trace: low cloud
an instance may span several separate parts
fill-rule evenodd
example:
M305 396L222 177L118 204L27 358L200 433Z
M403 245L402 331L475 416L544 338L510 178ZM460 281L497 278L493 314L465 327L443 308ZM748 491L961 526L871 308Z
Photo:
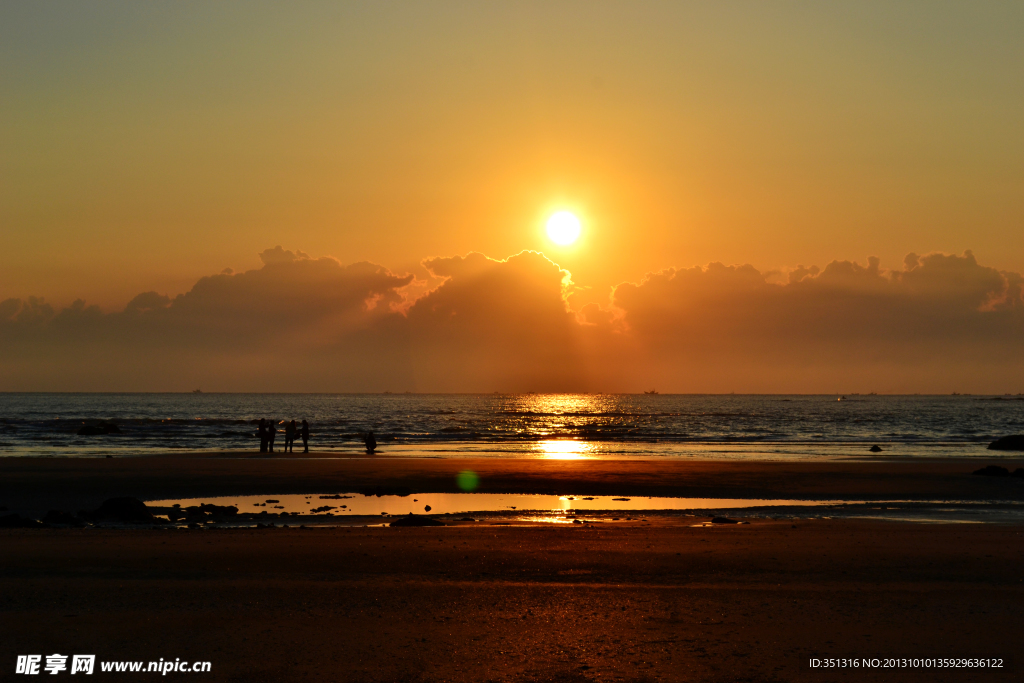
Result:
M663 391L722 392L936 391L1017 392L1024 381L1020 351L1024 322L1021 275L982 266L972 255L909 254L900 268L885 269L875 257L862 264L847 261L793 268L785 276L722 263L650 273L637 282L617 285L606 305L572 311L566 303L574 286L568 272L540 253L526 251L499 261L480 254L426 259L422 265L433 279L423 280L369 263L344 264L279 247L260 252L261 268L239 273L227 271L200 279L188 292L173 297L153 291L139 294L119 312L105 313L81 300L59 311L37 298L0 300L0 388L7 390L177 390L302 391L633 391L655 387Z

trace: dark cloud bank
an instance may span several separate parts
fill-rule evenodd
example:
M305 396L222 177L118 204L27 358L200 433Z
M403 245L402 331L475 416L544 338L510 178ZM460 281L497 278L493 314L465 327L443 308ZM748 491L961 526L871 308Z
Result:
M479 254L426 260L424 266L444 283L424 293L424 283L367 262L344 265L329 257L315 258L279 248L263 251L261 269L202 277L190 291L172 298L151 291L136 296L121 312L107 313L79 301L59 312L37 298L0 300L0 390L187 390L198 387L212 391L636 391L649 388L686 392L1018 392L1024 390L1024 304L1021 275L980 266L972 255L909 255L901 268L885 271L874 257L866 265L836 260L823 269L799 267L782 283L748 265L665 270L615 288L606 306L589 305L574 314L565 303L574 286L567 272L541 254L526 251L499 262Z

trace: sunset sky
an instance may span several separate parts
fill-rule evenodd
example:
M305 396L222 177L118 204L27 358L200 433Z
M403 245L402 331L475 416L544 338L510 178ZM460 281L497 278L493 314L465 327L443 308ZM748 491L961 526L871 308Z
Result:
M404 390L827 391L1022 391L1024 212L1024 7L1013 3L588 2L4 3L0 8L0 325L0 389ZM559 246L545 234L545 221L558 210L579 216L580 238ZM253 363L279 363L287 372L261 385L245 373Z

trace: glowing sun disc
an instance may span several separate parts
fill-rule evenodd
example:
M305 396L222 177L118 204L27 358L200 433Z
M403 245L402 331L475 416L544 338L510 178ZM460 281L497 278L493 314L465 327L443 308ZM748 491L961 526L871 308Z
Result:
M575 215L568 211L560 211L553 214L548 220L546 225L548 237L555 243L563 246L571 244L580 236L581 226L579 219Z

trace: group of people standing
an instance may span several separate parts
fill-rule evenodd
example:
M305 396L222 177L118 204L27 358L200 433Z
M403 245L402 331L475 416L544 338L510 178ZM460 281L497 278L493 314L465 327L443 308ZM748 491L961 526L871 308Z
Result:
M303 452L308 454L309 426L306 420L302 420L300 427L294 419L284 424L284 433L285 439L284 452L293 452L295 438L300 438L303 444ZM257 434L260 439L260 453L268 452L273 453L278 429L278 423L261 418L258 423Z

